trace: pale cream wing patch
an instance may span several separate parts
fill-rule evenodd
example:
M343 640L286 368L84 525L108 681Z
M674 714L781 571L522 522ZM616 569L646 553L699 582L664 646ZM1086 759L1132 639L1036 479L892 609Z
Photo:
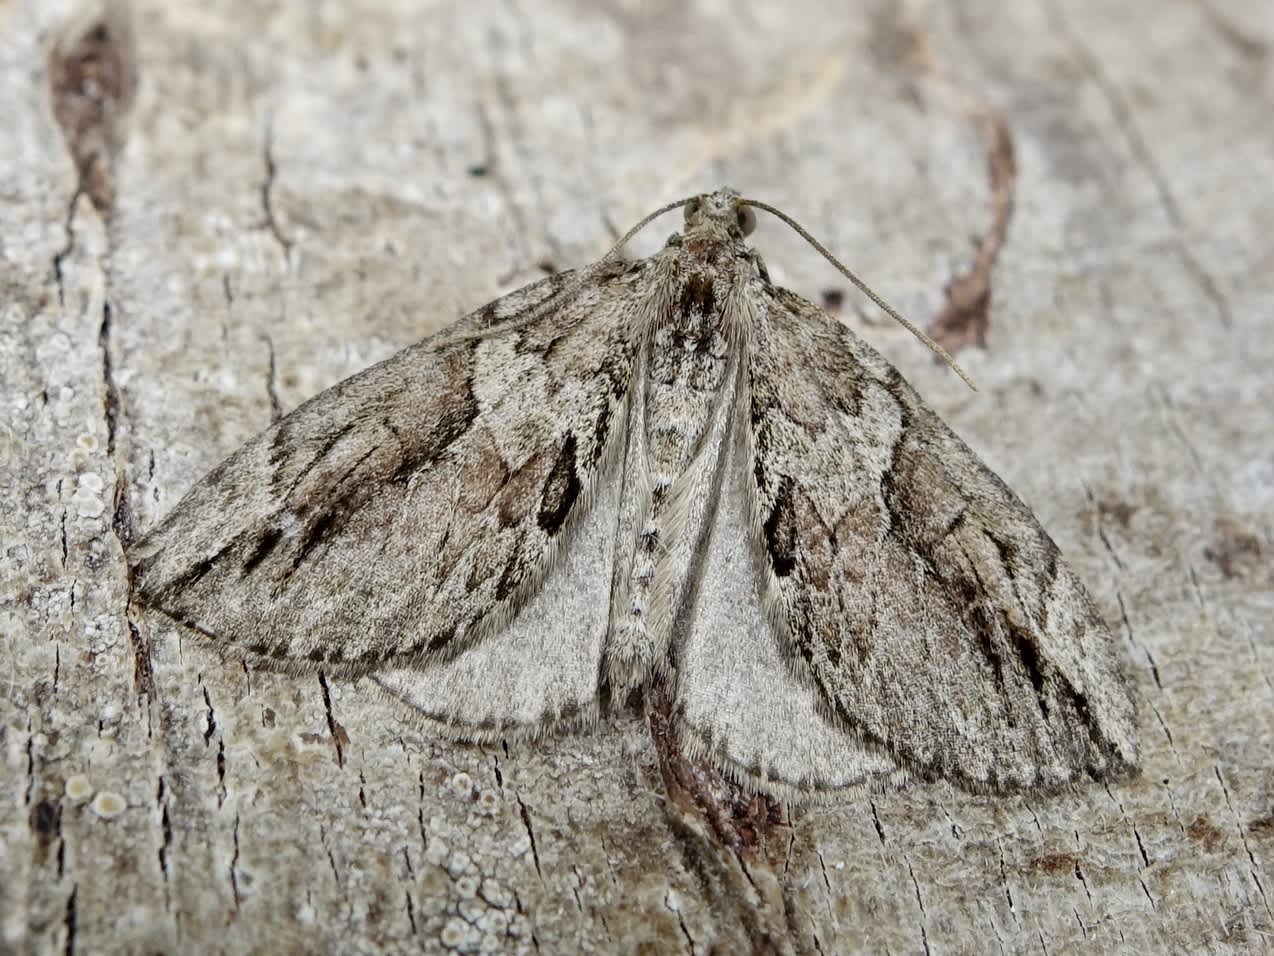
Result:
M764 565L751 525L749 495L751 490L748 416L736 408L733 439L725 456L722 489L703 558L698 590L676 651L678 731L688 751L705 757L741 784L779 798L807 800L825 791L872 782L901 784L907 775L881 747L868 747L851 732L829 720L820 693L807 676L801 679L804 662L785 660L785 650L763 604Z
M373 680L394 697L423 714L431 728L446 735L471 740L484 740L510 735L538 735L593 720L598 716L602 654L610 620L611 582L610 568L614 566L622 470L620 457L616 455L599 480L591 509L563 540L560 554L538 589L509 623L450 659L424 667L403 667L372 674Z

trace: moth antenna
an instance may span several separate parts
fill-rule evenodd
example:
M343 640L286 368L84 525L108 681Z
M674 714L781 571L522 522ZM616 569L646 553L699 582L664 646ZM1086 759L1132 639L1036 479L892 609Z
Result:
M602 256L600 261L606 261L614 255L628 243L631 239L651 222L666 213L689 204L700 196L696 195L687 197L668 203L645 216L635 225L631 228Z
M669 202L644 217L632 227L593 265L578 271L573 281L563 289L558 296L534 310L528 321L538 318L550 307L560 308L562 303L570 301L585 285L600 266L610 260L637 234L654 220L668 212L693 202L698 196L696 195Z
M923 343L963 380L970 389L976 392L977 388L963 369L944 348L889 304L852 271L841 262L798 222L777 208L761 201L739 198L739 204L760 209L783 221L818 252L855 286L888 315Z
M530 324L540 319L551 309L557 309L574 299L601 265L607 262L639 232L655 219L668 212L693 202L698 195L680 199L666 204L647 215L631 228L595 263L588 267L578 270L570 282L563 287L559 292L514 322L507 324L504 328L516 328ZM449 344L486 337L487 329L476 329L460 333L447 339Z

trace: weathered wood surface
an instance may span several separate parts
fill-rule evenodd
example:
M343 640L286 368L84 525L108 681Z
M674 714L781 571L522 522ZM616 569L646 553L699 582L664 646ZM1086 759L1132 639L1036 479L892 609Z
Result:
M684 831L670 825L647 729L637 716L582 737L479 749L435 743L365 687L247 671L129 604L120 542L155 521L197 477L283 410L552 265L588 262L637 217L670 197L725 182L790 210L907 313L965 347L959 357L983 389L974 396L912 340L846 294L842 310L1037 510L1121 634L1140 698L1145 769L1139 779L1042 798L980 799L937 786L843 800L784 818L774 887L786 925L765 945L797 952L1264 952L1274 950L1274 593L1273 286L1274 263L1274 27L1265 4L1211 0L870 4L592 4L141 2L133 4L135 91L112 169L109 135L87 143L84 184L104 200L101 212L84 195L54 107L74 129L77 102L51 93L49 57L79 8L69 0L0 2L0 623L0 950L17 952L494 951L738 952L759 944L730 912ZM814 299L845 291L831 269L776 222L755 235L775 278ZM94 131L93 96L128 87L111 63L79 81ZM997 216L1010 226L997 260L991 247ZM650 250L669 230L658 224L635 245Z

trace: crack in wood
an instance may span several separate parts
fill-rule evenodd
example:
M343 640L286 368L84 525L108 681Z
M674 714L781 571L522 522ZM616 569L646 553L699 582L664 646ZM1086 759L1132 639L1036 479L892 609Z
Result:
M324 672L320 670L317 675L321 690L329 736L334 750L338 767L343 769L344 763L343 743L342 738L347 738L346 732L341 724L335 719L332 708L330 689Z
M539 856L537 843L528 808L520 796L515 796L519 809L519 815L529 840L535 870L542 883L544 878Z
M1230 305L1216 279L1197 257L1186 238L1191 232L1167 177L1137 124L1134 109L1103 68L1099 59L1081 39L1062 12L1061 6L1050 0L1044 5L1058 33L1066 38L1075 56L1106 102L1131 151L1149 179L1159 199L1160 206L1174 229L1173 241L1187 273L1194 279L1199 289L1212 305L1222 325L1228 328L1233 327L1233 317Z
M283 231L276 216L273 193L278 173L278 169L273 153L273 118L267 115L263 138L263 149L265 178L260 188L260 201L265 220L264 224L266 229L282 249L285 261L290 261L290 254L295 241Z

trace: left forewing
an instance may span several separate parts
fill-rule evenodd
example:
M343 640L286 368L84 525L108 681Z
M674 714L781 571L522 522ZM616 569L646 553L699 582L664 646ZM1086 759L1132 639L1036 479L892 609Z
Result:
M812 678L838 725L888 752L920 776L947 778L966 788L1000 790L1056 786L1084 775L1100 778L1136 763L1135 712L1112 637L1085 590L1031 512L921 400L895 369L826 313L781 290L753 327L748 359L754 527L764 559L771 613L792 661Z
M306 403L235 453L196 485L176 507L129 552L135 597L256 663L297 671L320 667L339 677L445 661L504 628L542 584L570 530L588 514L607 466L617 460L635 353L631 277L611 271L562 301L567 280L556 276L495 302L454 327L348 379Z

